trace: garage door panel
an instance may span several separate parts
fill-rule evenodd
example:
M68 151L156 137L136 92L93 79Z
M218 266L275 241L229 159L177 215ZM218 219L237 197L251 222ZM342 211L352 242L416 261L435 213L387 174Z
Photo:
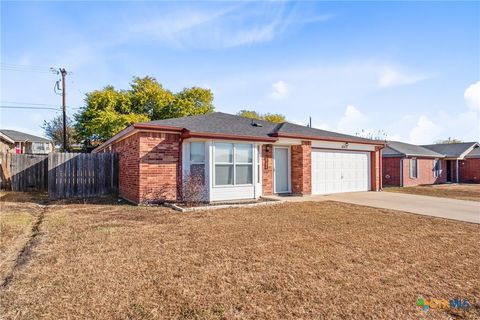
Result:
M370 181L369 180L370 173L369 172L369 153L363 152L320 150L312 150L312 194L323 194L344 192L363 191L369 190Z

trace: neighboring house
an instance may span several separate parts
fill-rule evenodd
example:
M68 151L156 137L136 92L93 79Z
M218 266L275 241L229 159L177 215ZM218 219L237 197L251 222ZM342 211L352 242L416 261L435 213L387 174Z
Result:
M117 152L119 156L119 196L135 203L145 203L165 200L176 201L181 199L182 186L191 171L200 172L204 180L204 200L209 201L219 201L257 198L263 195L284 194L297 194L302 195L375 190L381 189L381 168L380 151L386 143L302 126L286 122L278 124L266 121L254 120L219 112L209 114L135 124L125 129L98 147L92 152Z
M480 147L475 147L471 152L467 154L463 160L459 161L459 181L465 183L480 183Z
M423 147L433 151L444 155L446 163L446 176L447 182L473 182L480 183L480 174L478 162L478 157L476 157L478 151L473 151L479 148L480 144L477 142L467 142L463 143L438 144L428 145L424 145Z
M427 184L446 183L446 175L443 170L446 166L446 162L444 159L444 155L423 147L396 141L388 141L386 148L382 150L382 173L384 186L413 186Z
M7 153L7 152L20 154L24 153L31 154L47 154L53 151L53 144L50 140L40 137L36 136L13 130L0 129L0 152Z

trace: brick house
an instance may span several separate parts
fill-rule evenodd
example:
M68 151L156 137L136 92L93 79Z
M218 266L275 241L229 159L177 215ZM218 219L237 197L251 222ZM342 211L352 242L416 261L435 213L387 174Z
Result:
M451 182L480 183L480 177L479 150L480 144L477 142L465 142L463 143L454 143L444 144L424 145L423 147L433 151L444 155L444 159L446 163L446 181Z
M386 148L382 150L382 177L384 186L413 186L427 184L446 183L446 174L443 169L446 167L446 162L444 159L444 155L423 147L396 141L388 141Z
M143 203L182 200L182 186L192 172L201 173L204 186L204 200L209 201L220 201L257 198L275 194L294 194L303 195L374 190L381 190L381 167L380 150L386 145L382 142L302 126L286 122L278 124L266 121L254 120L219 112L209 114L133 124L96 148L93 152L117 152L119 156L119 195L132 203Z
M464 157L464 159L459 161L459 181L465 183L480 183L480 147L476 147L469 153Z

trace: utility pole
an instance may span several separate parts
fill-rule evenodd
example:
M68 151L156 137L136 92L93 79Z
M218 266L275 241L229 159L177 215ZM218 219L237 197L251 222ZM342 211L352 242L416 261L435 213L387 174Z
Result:
M61 76L61 80L57 81L54 87L54 92L60 95L57 91L61 91L62 101L63 124L63 152L67 152L68 148L67 139L67 126L66 103L66 83L65 78L68 73L65 68L61 68L57 69L52 67L51 69L50 67L51 72ZM62 88L60 90L59 82L61 81Z
M60 68L60 72L62 79L62 100L63 120L63 146L64 152L68 152L67 137L67 127L66 106L66 87L65 78L67 74L67 72L64 68Z

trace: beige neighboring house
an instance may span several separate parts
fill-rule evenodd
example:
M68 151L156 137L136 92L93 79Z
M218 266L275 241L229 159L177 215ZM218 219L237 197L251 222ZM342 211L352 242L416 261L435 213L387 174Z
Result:
M30 154L47 154L54 151L54 147L52 141L45 138L36 136L29 134L13 130L0 129L0 152L3 153Z

